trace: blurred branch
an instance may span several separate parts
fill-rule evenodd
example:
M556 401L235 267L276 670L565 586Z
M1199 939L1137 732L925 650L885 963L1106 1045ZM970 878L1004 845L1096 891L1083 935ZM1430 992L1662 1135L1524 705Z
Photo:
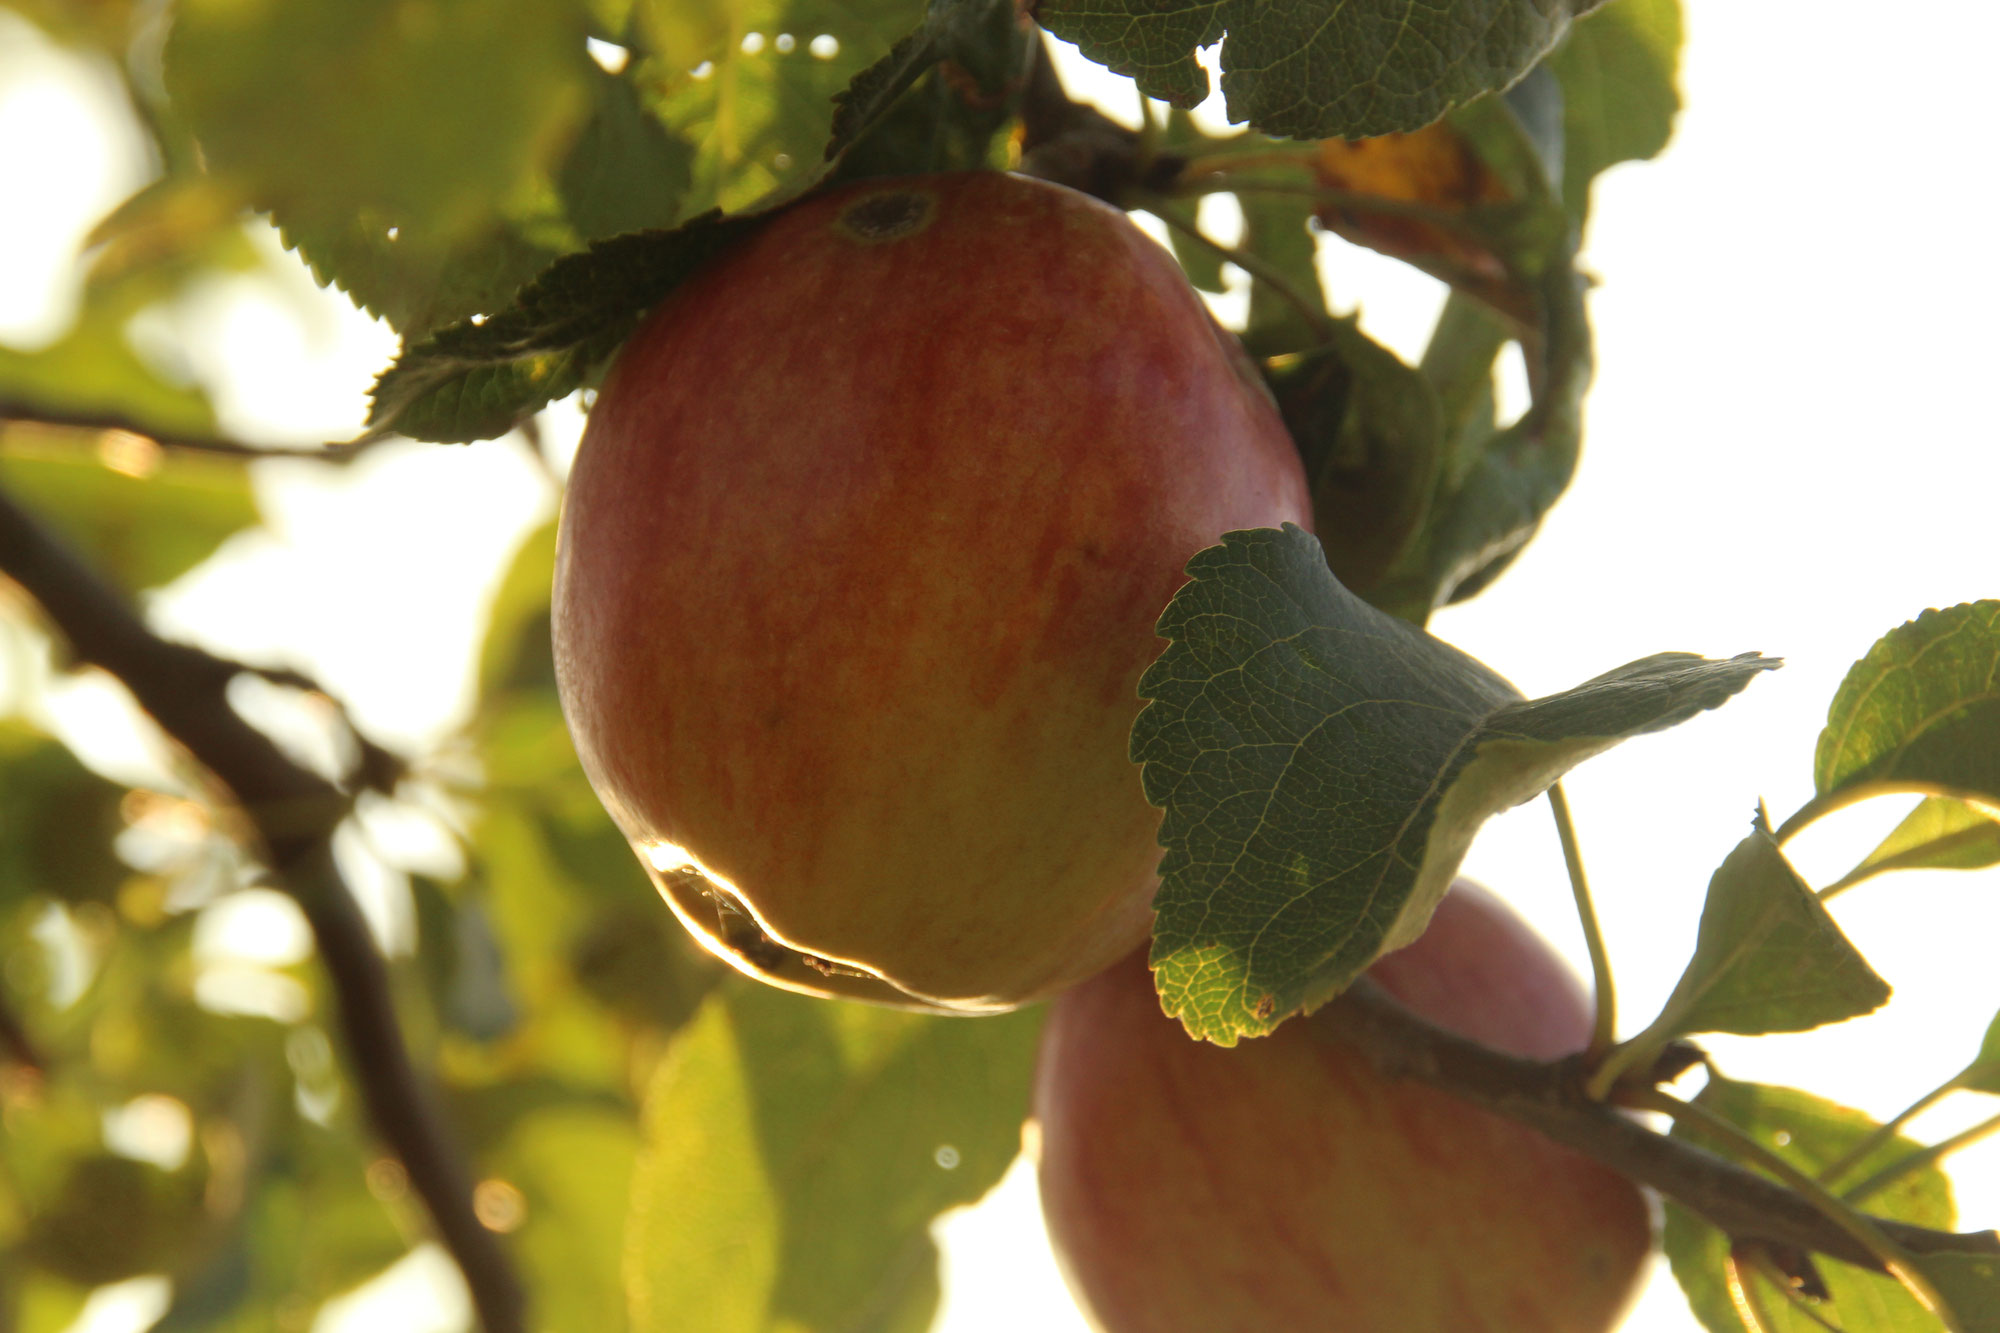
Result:
M122 432L148 440L164 448L244 459L306 459L335 463L350 462L368 446L393 437L374 433L349 442L331 442L321 445L262 445L217 435L162 432L138 420L113 412L78 412L55 410L46 406L0 397L0 428L14 425L84 432Z
M339 1008L349 1062L375 1130L403 1163L443 1242L463 1272L486 1333L524 1333L524 1294L504 1250L473 1214L470 1173L429 1091L411 1061L395 1012L386 966L333 859L330 838L351 807L349 797L330 782L290 762L265 734L250 726L229 704L226 687L244 668L188 645L162 640L141 621L127 601L4 492L0 492L0 571L18 582L68 638L76 657L116 676L173 740L225 787L250 822L276 885L295 899L308 919Z
M1685 1140L1668 1137L1585 1095L1581 1057L1545 1063L1504 1054L1426 1022L1370 982L1362 981L1308 1021L1322 1038L1353 1043L1385 1075L1414 1079L1525 1126L1677 1201L1736 1241L1761 1241L1822 1254L1876 1272L1884 1272L1881 1261L1796 1191ZM2000 1233L1946 1233L1883 1218L1869 1218L1884 1236L1909 1254L1955 1251L2000 1255Z

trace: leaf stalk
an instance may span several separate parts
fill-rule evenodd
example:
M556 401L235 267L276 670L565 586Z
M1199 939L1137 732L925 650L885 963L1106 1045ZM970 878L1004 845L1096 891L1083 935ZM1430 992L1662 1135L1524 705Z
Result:
M1564 860L1591 963L1594 989L1594 1013L1591 1037L1585 1053L1586 1059L1594 1064L1613 1048L1616 1036L1616 1004L1611 964L1583 867L1579 845L1566 797L1559 782L1550 786L1546 793L1563 851Z

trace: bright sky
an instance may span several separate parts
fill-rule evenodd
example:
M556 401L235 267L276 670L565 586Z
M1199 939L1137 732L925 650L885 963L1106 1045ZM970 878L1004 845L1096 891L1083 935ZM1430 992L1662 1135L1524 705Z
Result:
M2000 440L1987 393L2000 343L1992 321L2000 279L1981 251L1993 204L1983 139L2000 13L1978 0L1939 0L1920 24L1885 21L1879 6L1826 0L1803 27L1796 7L1690 0L1685 116L1662 161L1617 169L1600 183L1586 261L1604 283L1592 298L1600 363L1581 474L1535 544L1495 588L1433 626L1537 695L1660 649L1778 653L1790 663L1719 712L1593 761L1566 782L1616 965L1627 1033L1653 1014L1686 960L1707 878L1764 797L1780 819L1808 795L1812 747L1833 688L1875 637L1927 607L2000 594L1992 500L2000 491ZM553 490L517 447L383 449L346 472L270 464L258 480L271 530L245 538L155 603L160 620L226 650L305 663L387 741L412 744L448 733L469 707L469 642L499 563L523 529L551 511ZM2000 875L1934 873L1879 879L1836 902L1836 914L1898 994L1882 1015L1797 1037L1707 1042L1731 1075L1798 1085L1886 1117L1968 1060L2000 1001L1990 942L2000 936ZM91 108L92 73L56 59L17 23L0 15L0 179L31 182L35 208L0 210L0 340L27 346L57 333L75 296L64 266L84 227L142 177L137 140ZM236 279L174 311L170 331L217 380L228 426L260 438L343 438L359 423L363 390L394 342L292 270L288 278ZM985 1204L946 1222L946 1309L936 1333L1083 1333L1041 1237L1030 1175L1017 1171ZM1467 870L1509 896L1580 966L1584 959L1545 805L1538 802L1488 826ZM1391 344L1414 350L1438 299L1430 283L1341 248L1325 256L1330 289ZM1794 845L1808 879L1831 880L1901 816L1900 807L1861 810ZM1968 1151L1953 1170L1966 1225L2000 1224L2000 1145ZM1689 1333L1694 1321L1661 1270L1626 1327L1633 1333ZM1942 1136L1997 1108L1963 1096L1919 1121L1919 1133ZM64 691L64 717L96 716L105 695L87 686ZM103 763L128 763L130 743L101 726L89 733ZM131 1315L105 1306L91 1333L131 1326ZM400 1290L425 1288L421 1258Z

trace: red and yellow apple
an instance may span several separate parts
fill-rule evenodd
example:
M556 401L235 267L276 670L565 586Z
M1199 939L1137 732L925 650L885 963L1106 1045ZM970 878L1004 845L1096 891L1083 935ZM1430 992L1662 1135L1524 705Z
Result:
M1309 522L1310 498L1293 442L1240 347L1215 325L1169 256L1116 210L1061 187L995 172L866 182L800 203L705 268L646 318L604 383L576 460L561 522L553 612L558 688L585 772L686 926L743 970L793 988L967 1011L1007 1008L1096 974L1145 938L1156 881L1158 820L1126 755L1139 675L1163 647L1153 627L1194 553L1233 529Z
M1057 999L1043 1037L1035 1091L1041 1196L1052 1240L1073 1291L1103 1333L1601 1333L1616 1326L1652 1248L1650 1205L1632 1182L1535 1134L1430 1087L1383 1077L1358 1051L1294 1022L1229 1050L1196 1042L1161 1011L1143 953ZM1378 961L1368 975L1421 1016L1485 1044L1527 1057L1553 1059L1583 1047L1591 1024L1583 991L1543 942L1496 897L1461 881L1445 898L1419 941Z

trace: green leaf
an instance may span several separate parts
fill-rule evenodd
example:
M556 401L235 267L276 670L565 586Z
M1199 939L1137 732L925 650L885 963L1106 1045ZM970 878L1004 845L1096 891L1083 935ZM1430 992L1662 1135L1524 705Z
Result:
M710 214L672 232L641 232L618 237L556 262L526 287L509 307L490 318L460 321L407 349L373 386L369 427L438 442L464 442L500 436L545 404L573 390L610 356L649 308L757 222L754 217L725 218Z
M694 147L690 189L681 217L711 209L738 212L774 193L793 193L812 180L822 167L834 100L919 23L921 0L636 0L632 26L636 49L643 53L629 72L651 93L654 111L678 138Z
M1240 248L1256 256L1287 282L1288 294L1260 276L1252 275L1248 316L1242 340L1254 357L1268 357L1312 347L1322 340L1324 324L1300 308L1299 297L1321 315L1325 314L1324 292L1316 269L1316 241L1310 225L1313 211L1311 200L1304 195L1246 191L1237 196L1244 218Z
M59 340L35 352L22 352L0 345L0 409L8 416L110 425L124 423L170 436L202 436L214 432L214 415L206 394L198 387L170 381L136 352L124 332L134 309L86 308L78 321Z
M1973 1061L1959 1077L1958 1086L1969 1090L2000 1095L2000 1013L1996 1015L1984 1035L1980 1049Z
M1488 816L1538 795L1572 766L1630 736L1667 727L1723 702L1773 662L1752 655L1722 662L1669 653L1631 664L1561 694L1526 702L1484 665L1360 600L1331 577L1316 539L1290 526L1231 534L1189 562L1190 579L1160 618L1159 632L1173 642L1141 679L1140 693L1151 701L1134 724L1131 749L1150 801L1166 810L1153 957L1164 1005L1197 1036L1224 1043L1269 1031L1294 1011L1314 1008L1344 987L1378 955L1419 935L1478 827Z
M2000 601L1988 600L1925 613L1881 638L1850 671L1836 694L1816 750L1814 778L1818 798L1873 789L1945 788L2000 805Z
M409 1247L395 1212L371 1192L369 1167L380 1151L364 1143L358 1128L323 1128L288 1108L274 1117L255 1110L240 1124L210 1127L242 1142L249 1154L248 1187L228 1238L202 1264L176 1272L173 1304L152 1333L272 1333L274 1313L286 1310L310 1311L330 1297L355 1287L402 1256Z
M0 483L82 549L98 568L127 589L164 585L210 557L227 537L259 521L247 471L240 463L202 456L167 455L142 479L114 469L89 452L72 445L36 449L19 446L12 435L0 436Z
M1755 1034L1801 1031L1871 1012L1889 998L1890 988L1868 965L1792 867L1760 817L1750 834L1728 855L1711 880L1702 915L1694 955L1644 1039L1661 1041L1702 1032Z
M1444 414L1428 379L1362 333L1353 320L1333 322L1329 340L1319 348L1277 361L1267 372L1287 425L1299 447L1313 495L1314 529L1320 534L1330 568L1342 584L1365 598L1410 544L1430 507L1442 461Z
M1315 178L1345 195L1320 207L1319 221L1343 237L1410 263L1454 286L1420 366L1442 409L1441 449L1434 490L1419 526L1390 569L1368 585L1369 600L1419 624L1437 607L1470 596L1489 584L1526 544L1574 474L1582 436L1582 403L1593 373L1591 336L1575 254L1576 235L1551 185L1547 125L1539 136L1533 120L1552 120L1554 88L1540 76L1504 99L1483 99L1418 133L1356 143L1326 140L1314 153ZM1535 399L1519 420L1501 429L1494 411L1493 366L1509 341L1521 344Z
M678 221L692 182L693 146L671 134L645 104L644 95L632 80L592 68L590 112L557 171L555 181L567 221L583 239L605 238L633 231L671 227Z
M419 286L451 265L478 272L523 238L507 229L516 219L554 210L531 199L574 136L588 104L584 16L576 6L544 0L359 0L338 4L282 5L193 0L177 6L165 53L165 78L175 106L201 141L207 167L280 222L325 275L406 330L465 314L466 291L447 301ZM356 250L380 263L358 264Z
M1195 50L1225 38L1221 54L1222 84L1231 120L1245 120L1266 133L1297 138L1361 138L1422 127L1456 106L1514 83L1556 44L1575 17L1595 7L1592 0L1450 0L1436 5L1410 0L1285 0L1281 3L1221 0L1167 8L1137 0L1043 0L1036 17L1054 33L1078 45L1087 56L1137 80L1143 92L1191 108L1208 94L1208 77L1195 61Z
M501 1144L482 1158L490 1178L519 1192L521 1213L508 1245L522 1266L524 1282L535 1295L536 1317L542 1328L610 1331L624 1325L625 1303L622 1282L627 1206L639 1142L637 1126L630 1115L582 1108L549 1109L523 1118Z
M887 54L855 76L848 87L834 97L835 107L829 140L822 156L831 160L857 141L886 115L890 107L936 64L943 52L943 41L928 18L924 26L898 40Z
M1419 532L1370 600L1420 624L1436 608L1469 597L1487 586L1528 542L1573 477L1581 448L1583 403L1594 369L1581 278L1565 263L1548 268L1535 283L1536 296L1545 319L1526 354L1539 363L1537 396L1526 413L1506 429L1496 429L1492 405L1491 366L1506 336L1492 337L1499 326L1484 312L1464 313L1472 302L1455 295L1439 328L1460 344L1438 362L1464 357L1464 384L1439 387L1446 407L1447 455L1439 491ZM1436 364L1427 350L1424 368L1429 375Z
M1877 1127L1867 1116L1794 1089L1713 1079L1696 1100L1732 1122L1805 1172L1815 1174L1841 1158ZM1663 1242L1673 1273L1701 1324L1712 1333L1748 1333L1731 1300L1726 1275L1729 1239L1677 1204L1668 1202ZM1833 1299L1816 1311L1847 1333L1936 1333L1939 1324L1893 1279L1828 1259L1816 1259ZM1933 1228L1950 1229L1955 1217L1949 1182L1941 1170L1934 1166L1910 1174L1867 1202L1870 1213ZM1770 1324L1765 1333L1825 1333L1823 1328L1792 1307L1770 1284L1751 1278ZM1871 1152L1856 1169L1868 1175L1921 1146L1898 1136ZM1704 1136L1697 1125L1676 1124L1671 1135L1728 1155L1728 1147Z
M549 613L557 530L553 519L525 537L505 571L489 605L477 673L482 697L523 688L554 693L554 678Z
M700 1329L705 1333L832 1333L837 1330L919 1333L929 1325L936 1291L935 1252L927 1228L939 1211L980 1198L1016 1155L1040 1018L1037 1010L969 1021L809 999L739 979L716 992L677 1042L649 1090L645 1115L645 1144L633 1182L627 1281L635 1330Z
M8 910L38 895L69 903L110 903L131 872L112 852L112 840L125 825L119 809L126 790L88 771L62 744L14 720L0 720L0 910Z
M11 1316L10 1333L65 1333L77 1320L89 1295L88 1289L35 1272L16 1273L14 1264L0 1265L0 1319Z
M1592 184L1599 173L1621 162L1652 158L1667 146L1679 108L1678 66L1683 37L1680 0L1616 0L1577 22L1545 63L1561 83L1564 96L1563 135L1565 146L1562 196L1569 215L1579 226L1587 215Z
M444 325L503 307L520 289L559 255L570 238L558 228L545 228L532 237L511 221L494 219L454 239L435 238L397 227L394 237L372 217L350 214L340 217L279 219L280 239L296 252L322 286L335 286L363 310L381 319L404 336L406 344Z
M1942 1252L1911 1257L1911 1262L1932 1283L1948 1305L1958 1328L1964 1333L2000 1333L2000 1260L1991 1255L1960 1252Z
M1885 839L1838 882L1842 886L1891 871L1930 869L1979 869L2000 863L2000 815L1988 807L1944 797L1930 797L1921 802Z
M205 1229L200 1174L193 1171L167 1172L154 1165L104 1152L79 1158L70 1166L59 1192L36 1208L20 1252L43 1271L89 1288L176 1266Z

